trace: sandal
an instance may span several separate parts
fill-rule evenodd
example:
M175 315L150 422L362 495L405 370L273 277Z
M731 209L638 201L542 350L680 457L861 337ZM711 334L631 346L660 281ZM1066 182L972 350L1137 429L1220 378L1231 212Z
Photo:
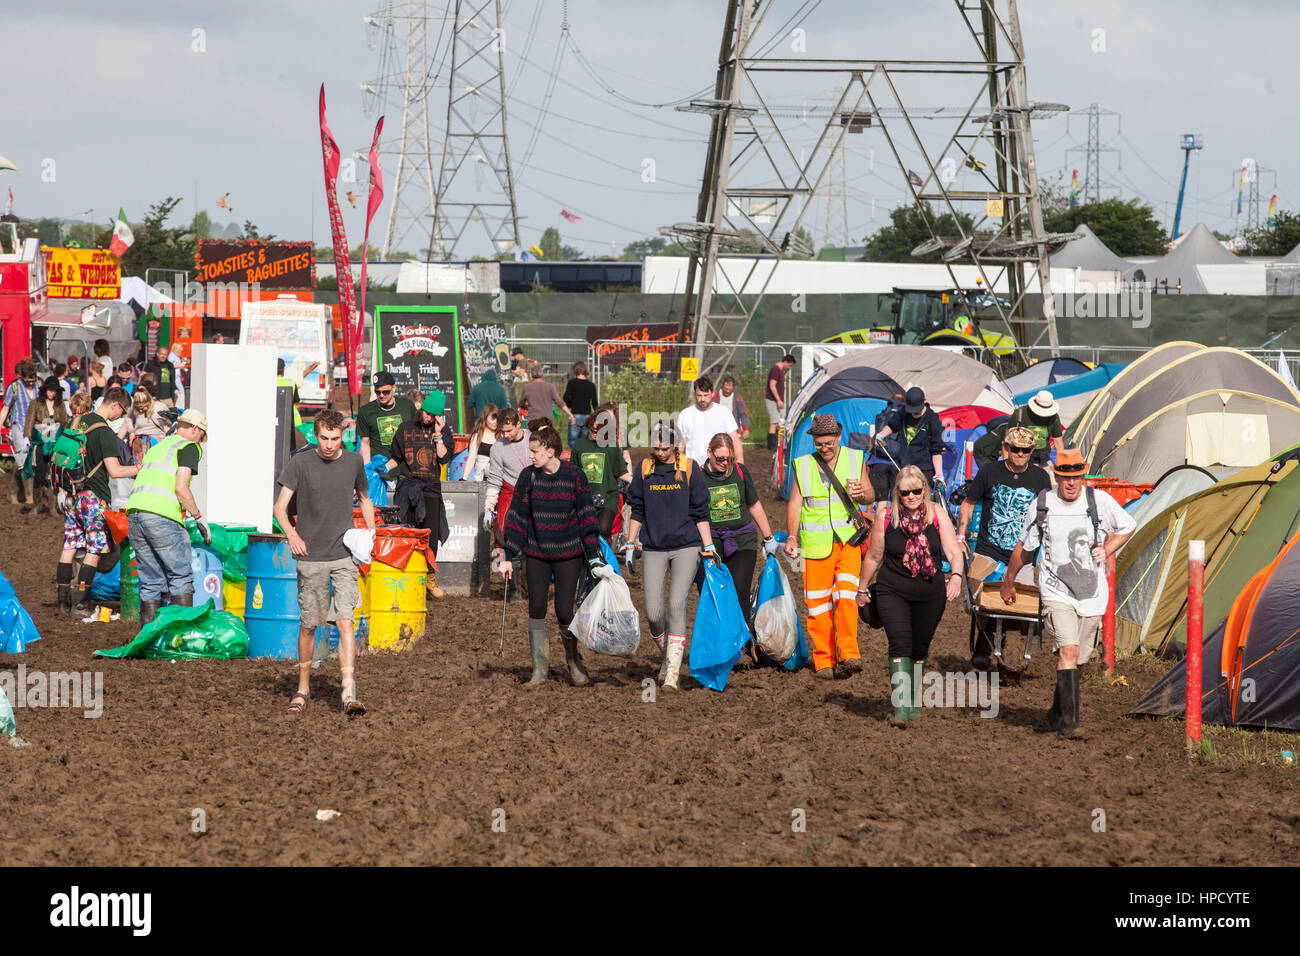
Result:
M366 709L359 701L354 698L344 702L344 713L349 716L360 716L366 714Z
M309 692L298 691L294 694L288 707L289 712L296 715L304 712L310 699Z

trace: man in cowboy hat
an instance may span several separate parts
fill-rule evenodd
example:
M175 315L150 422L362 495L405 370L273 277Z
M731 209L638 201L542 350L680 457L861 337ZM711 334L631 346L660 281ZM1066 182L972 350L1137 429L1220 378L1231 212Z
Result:
M190 539L183 522L182 508L194 519L205 543L211 543L211 535L190 489L190 483L197 472L207 431L206 417L196 409L187 409L179 418L175 433L159 441L145 455L135 479L127 505L129 537L139 570L140 629L154 619L166 592L172 605L190 606L194 595Z
M1059 451L1053 468L1057 481L1055 489L1038 493L1036 505L1027 512L1021 537L1013 552L1001 585L1001 598L1008 604L1016 603L1015 577L1025 564L1025 554L1039 548L1038 578L1044 630L1058 656L1056 690L1048 717L1051 729L1066 737L1073 736L1079 725L1080 684L1078 668L1090 658L1109 597L1105 579L1105 561L1122 547L1136 529L1136 522L1107 492L1084 486L1087 464L1077 447ZM1090 553L1083 555L1080 541L1091 544Z
M858 530L858 524L822 468L831 473L855 503L866 506L874 501L863 451L840 446L841 426L832 414L814 414L811 432L816 452L794 459L796 481L787 509L788 538L784 549L791 559L803 552L805 597L814 675L819 678L847 677L863 669L857 642L858 605L857 592L862 559L861 547L848 544Z

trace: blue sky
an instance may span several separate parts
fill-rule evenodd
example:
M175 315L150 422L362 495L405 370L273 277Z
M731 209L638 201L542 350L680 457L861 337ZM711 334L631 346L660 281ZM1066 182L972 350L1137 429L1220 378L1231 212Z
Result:
M6 94L0 102L0 151L20 168L0 175L0 188L11 186L19 215L80 216L91 208L103 223L122 205L133 219L166 194L182 197L181 216L205 208L215 221L250 219L280 237L329 243L316 116L316 90L325 81L331 125L344 153L367 146L375 118L363 113L360 85L380 69L362 19L379 5L298 0L108 4L53 0L6 12ZM1292 105L1300 77L1292 40L1300 26L1300 5L1264 0L1237 3L1021 0L1031 98L1085 108L1092 102L1122 115L1102 122L1102 141L1121 152L1102 157L1106 195L1141 196L1167 225L1173 216L1184 131L1203 133L1206 148L1193 157L1183 222L1233 231L1237 171L1246 156L1270 171L1261 180L1262 203L1275 191L1281 208L1300 208ZM567 6L571 39L613 93L602 90L569 49L560 57L544 123L539 121L561 34L561 0L504 0L511 142L524 240L535 242L547 225L560 227L565 242L595 255L694 215L708 120L704 116L631 104L673 101L712 85L725 3L720 0L572 0ZM804 57L910 58L969 57L973 49L951 2L776 1L761 38L806 7ZM877 133L856 139L846 161L849 239L859 241L888 219L888 210L907 194L902 176ZM1049 179L1083 165L1083 154L1065 151L1086 138L1087 118L1060 116L1035 124L1040 171ZM829 94L829 85L791 83L770 93L776 103L795 105ZM916 87L910 102L962 106L970 97L954 86ZM344 210L351 244L361 240L363 198ZM826 213L814 204L807 223L820 245ZM446 88L431 91L436 127L442 127ZM389 134L400 131L400 106L394 99L386 109ZM372 243L383 231L391 203L387 198L372 228ZM483 239L463 244L461 255L486 251ZM562 206L584 217L576 226L558 217ZM642 179L645 160L654 160L654 182ZM214 206L228 192L233 215ZM773 50L789 49L785 35Z

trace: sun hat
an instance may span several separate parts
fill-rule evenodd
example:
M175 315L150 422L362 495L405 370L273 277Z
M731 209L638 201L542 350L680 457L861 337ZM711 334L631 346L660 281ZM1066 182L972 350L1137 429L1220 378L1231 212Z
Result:
M1020 426L1015 426L1007 430L1004 439L1004 444L1013 447L1019 447L1023 448L1027 446L1032 447L1037 443L1033 432L1027 428Z
M814 414L810 433L815 437L820 436L838 436L843 429L833 414L828 413Z
M421 406L421 410L431 415L439 416L444 413L446 406L446 396L444 392L437 390L431 392L424 400Z
M1049 391L1041 390L1030 399L1028 405L1030 412L1043 417L1049 417L1059 412L1059 406Z
M914 414L923 410L925 406L925 394L922 388L914 386L908 389L905 396L905 403L906 411L910 414Z
M1066 448L1058 453L1052 471L1059 476L1072 477L1085 475L1087 471L1087 464L1078 448Z
M177 425L188 425L200 428L205 432L205 438L208 431L208 424L205 415L200 411L193 409L187 409L177 420Z

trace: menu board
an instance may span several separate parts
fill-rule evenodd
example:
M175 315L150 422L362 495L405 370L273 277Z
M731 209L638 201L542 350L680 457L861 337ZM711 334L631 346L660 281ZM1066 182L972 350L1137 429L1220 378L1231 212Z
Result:
M388 371L394 376L398 395L414 388L426 396L436 389L447 395L447 417L456 431L464 431L463 412L459 385L461 368L458 311L457 306L405 306L379 305L374 307L375 345L374 369Z

